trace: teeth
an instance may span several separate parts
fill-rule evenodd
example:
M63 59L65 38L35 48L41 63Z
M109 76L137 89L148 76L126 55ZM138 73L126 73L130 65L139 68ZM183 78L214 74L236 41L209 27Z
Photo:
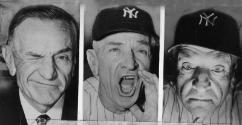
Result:
M127 76L123 76L121 81L120 84L120 88L122 93L127 96L130 94L132 94L133 88L134 90L135 82L134 84L135 76L136 75L125 75Z
M134 76L124 76L123 79L126 80L133 80L134 78Z
M125 85L120 86L122 87L122 91L126 93L130 93L132 90L134 88L128 85L126 87Z

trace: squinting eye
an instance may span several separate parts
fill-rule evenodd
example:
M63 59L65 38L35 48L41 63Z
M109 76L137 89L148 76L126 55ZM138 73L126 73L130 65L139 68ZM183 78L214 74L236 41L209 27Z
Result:
M37 60L41 58L41 56L32 56L28 59L35 60Z
M108 52L116 52L120 50L119 48L112 48L108 50L110 51Z
M65 55L60 55L62 56L58 56L58 59L65 61L70 61L70 60L69 56Z
M217 65L211 70L216 73L220 73L225 71L225 67L221 65Z
M148 52L145 50L139 50L139 52L145 55L148 55Z
M30 54L32 55L28 55L26 56L28 60L37 60L43 58L43 56L42 55L34 54Z
M184 62L182 65L181 69L184 71L188 72L193 71L194 68L193 68L191 63L187 62Z

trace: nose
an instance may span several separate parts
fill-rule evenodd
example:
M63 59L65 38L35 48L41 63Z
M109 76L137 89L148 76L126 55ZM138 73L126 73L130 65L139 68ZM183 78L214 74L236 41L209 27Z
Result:
M47 59L43 61L41 66L40 67L39 72L42 77L43 78L47 80L55 80L57 77L56 65L53 59Z
M200 67L196 68L194 74L193 73L193 78L192 85L196 87L197 88L206 88L210 86L211 86L210 75L210 73L208 69L198 68Z
M136 70L139 66L137 62L136 63L136 58L134 53L132 49L131 51L125 54L124 57L125 58L123 62L123 67L124 67L132 71L132 70Z

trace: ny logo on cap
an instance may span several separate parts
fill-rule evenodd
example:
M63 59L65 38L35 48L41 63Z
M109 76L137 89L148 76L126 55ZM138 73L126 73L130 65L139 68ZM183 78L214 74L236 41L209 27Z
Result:
M205 14L207 13L202 13L201 15L200 13L200 18L199 25L201 25L205 20L205 25L206 27L210 25L214 26L215 22L215 21L218 17L214 15L216 14L212 13L209 15Z
M138 14L139 11L138 11L134 8L131 9L127 7L126 7L124 8L123 9L123 17L127 17L128 16L130 18L137 18Z

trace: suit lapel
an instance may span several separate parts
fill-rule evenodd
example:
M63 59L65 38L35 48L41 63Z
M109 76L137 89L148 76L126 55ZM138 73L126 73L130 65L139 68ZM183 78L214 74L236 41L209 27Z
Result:
M12 88L5 94L4 95L0 95L0 124L3 125L27 125L27 120L26 120L24 112L20 102L19 93L19 88L16 86ZM72 84L66 91L65 95L65 99L63 107L62 118L62 120L77 120L77 110L78 88L78 84Z
M17 116L19 117L15 120L19 121L19 124L22 125L28 125L27 122L27 120L26 120L24 112L22 107L21 104L19 96L19 91L18 90L14 92L16 92L15 96L16 95L17 95L14 100L15 100L15 103L12 103L16 105L14 105L16 108L16 114L19 114Z
M75 83L73 84L66 90L64 103L63 107L62 116L62 120L77 120L77 112L78 94L77 90L78 92L78 84Z
M20 102L18 88L16 87L14 88L10 88L12 89L8 91L8 93L2 96L1 95L0 110L0 121L1 125L27 125L27 123L22 107Z

